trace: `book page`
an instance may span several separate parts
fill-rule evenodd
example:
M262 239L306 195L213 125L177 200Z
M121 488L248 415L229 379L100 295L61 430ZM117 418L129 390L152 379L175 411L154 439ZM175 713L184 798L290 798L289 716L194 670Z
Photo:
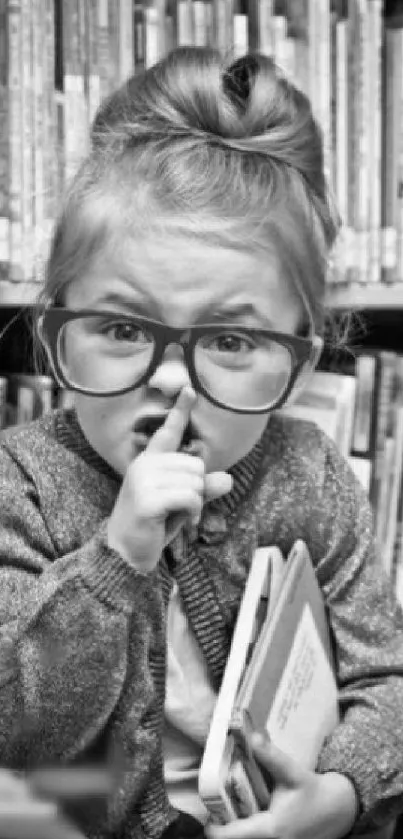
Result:
M326 735L333 730L338 720L338 695L335 679L316 627L311 609L307 603L303 610L286 664L277 689L267 722L266 728L275 745L294 757L305 766L314 768L320 748Z

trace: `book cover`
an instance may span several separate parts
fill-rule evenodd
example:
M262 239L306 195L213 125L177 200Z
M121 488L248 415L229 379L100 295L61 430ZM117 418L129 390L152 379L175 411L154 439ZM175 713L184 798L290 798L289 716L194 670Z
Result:
M381 151L382 137L382 45L384 0L373 0L369 5L369 48L371 59L369 63L369 85L370 89L369 108L369 120L368 125L372 128L368 130L369 146L369 197L370 201L369 212L369 231L370 235L369 248L369 265L368 282L379 282L381 278L381 243L380 239L381 223L381 209L382 165Z
M277 746L301 761L303 765L314 768L321 746L338 721L338 692L334 672L333 655L326 612L321 593L306 545L299 540L292 548L285 565L281 564L274 592L267 574L269 607L264 611L259 595L260 617L256 618L256 608L251 612L251 592L263 594L264 570L253 572L259 577L260 585L247 585L239 613L229 656L205 748L199 774L199 793L215 821L224 823L258 811L268 806L270 799L270 785L248 749L248 731L266 731ZM271 548L266 558L268 573L273 557L269 559Z
M23 230L23 137L24 130L23 107L22 76L23 45L22 0L9 0L7 10L8 75L9 162L9 280L19 281L24 279Z
M118 22L118 41L119 47L118 51L119 69L119 82L122 83L133 74L134 66L133 29L133 17L132 0L120 0Z
M369 262L369 161L369 102L371 93L369 87L371 57L369 51L369 0L350 0L348 7L348 58L349 110L349 184L350 188L349 201L349 224L354 230L354 261L349 276L350 281L364 283L368 282Z
M335 443L343 455L347 457L350 452L354 413L356 386L356 380L354 376L322 371L315 371L305 389L299 394L294 403L288 405L281 410L283 414L299 419L309 420L316 423Z
M393 445L392 447L393 455L390 472L390 486L388 500L386 505L385 520L385 524L382 543L383 547L382 552L383 563L386 571L391 576L393 572L393 562L394 546L398 527L399 509L399 501L403 477L403 401L399 404L395 404L393 411Z
M399 215L400 169L401 118L402 100L403 34L403 28L391 28L387 26L384 33L384 74L383 97L384 104L383 113L383 141L382 202L383 251L382 256L382 279L386 282L393 282L399 279L397 268Z
M274 5L273 0L258 0L258 9L257 13L258 17L258 46L260 51L264 54L269 56L273 55L273 36L272 27L273 7Z
M373 437L373 445L372 449L373 465L370 493L370 499L377 518L377 512L385 462L384 453L385 441L390 427L391 409L392 400L394 395L396 360L398 355L393 351L380 350L377 354L374 408Z
M362 353L357 356L356 363L356 393L351 450L354 455L359 455L367 457L371 457L372 428L374 408L376 366L376 359L374 354L370 354Z
M236 780L233 785L231 774L234 762L238 760L235 739L229 732L229 727L236 697L255 643L264 621L276 602L284 571L284 560L280 551L276 548L257 548L253 557L235 627L231 646L219 693L214 711L199 773L199 794L216 820L223 823L236 817L239 812L238 797L233 795L232 786L239 788L241 770L239 766L235 771Z
M348 458L348 462L356 477L369 497L372 465L371 461L367 458L350 455Z
M0 117L2 128L0 135L0 280L8 280L10 255L9 186L9 103L8 80L8 69L7 16L6 0L0 0Z

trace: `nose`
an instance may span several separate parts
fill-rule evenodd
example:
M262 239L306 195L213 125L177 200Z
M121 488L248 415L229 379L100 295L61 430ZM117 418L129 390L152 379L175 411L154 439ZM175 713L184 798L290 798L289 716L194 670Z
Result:
M156 389L168 397L174 397L179 394L183 387L191 384L189 374L184 360L182 348L177 345L170 345L165 351L164 355L160 363L149 380L148 385L149 388Z

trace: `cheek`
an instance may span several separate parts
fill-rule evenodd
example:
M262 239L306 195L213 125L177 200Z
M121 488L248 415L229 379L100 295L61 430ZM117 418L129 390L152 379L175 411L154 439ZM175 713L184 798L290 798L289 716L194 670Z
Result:
M77 394L76 409L78 418L85 435L93 447L101 456L110 461L114 453L126 446L130 435L130 429L132 421L132 413L125 404L122 397L118 398L101 399L94 397L87 397Z
M268 415L238 415L227 412L225 417L215 423L214 458L214 469L228 469L248 454L260 438L263 433L268 421Z

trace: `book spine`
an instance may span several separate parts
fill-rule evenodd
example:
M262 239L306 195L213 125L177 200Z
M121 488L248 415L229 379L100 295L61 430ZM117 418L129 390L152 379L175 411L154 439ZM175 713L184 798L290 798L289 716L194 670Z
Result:
M146 67L151 67L157 62L160 55L160 22L157 9L154 5L144 8L145 42L146 51L145 60Z
M331 34L330 21L330 0L322 0L316 6L317 24L317 34L315 47L316 53L316 83L318 87L318 97L317 110L318 120L323 132L324 164L325 176L330 179L331 172L331 59L331 49L330 38Z
M348 24L346 19L342 19L336 22L336 109L337 113L336 120L336 180L335 184L338 206L342 221L344 233L340 237L343 241L337 252L337 271L341 280L345 279L352 260L351 247L352 235L347 233L349 220L349 188L348 183L349 161L349 154L350 150L348 128L349 111L348 98Z
M397 249L396 278L398 282L403 282L403 26L399 30L400 49L401 63L397 66L398 80L398 88L399 92L397 105L398 109L397 119L398 123L398 145L397 156L398 160L397 167L397 196L396 200L397 206L396 233L397 231Z
M318 72L318 51L319 47L318 42L318 29L319 17L317 0L307 0L306 9L307 40L308 46L308 85L309 95L315 117L319 119L319 97Z
M0 0L0 119L2 127L0 134L0 280L8 280L10 255L10 219L9 196L9 170L10 166L9 157L9 99L8 84L9 80L8 61L7 16L7 0Z
M374 409L375 380L376 370L376 360L374 355L361 354L357 357L356 364L356 378L357 382L354 420L352 442L352 453L355 455L370 456L371 450L371 425Z
M56 19L55 19L54 0L45 0L44 9L43 56L43 78L44 82L43 97L43 116L44 122L43 127L44 161L43 179L44 185L43 233L45 248L49 240L56 213L57 198L62 193L58 193L57 156L57 120L55 90L56 77L55 54L56 43L55 36Z
M381 220L381 180L382 176L381 167L382 97L382 39L383 17L383 0L373 0L369 5L369 88L370 92L369 101L368 133L369 143L369 196L370 200L369 209L369 265L368 282L379 282L381 277L381 253L380 242Z
M46 8L42 0L33 0L33 20L32 35L34 104L33 135L33 169L34 173L33 184L33 218L34 234L33 251L35 262L33 266L33 279L40 280L40 260L45 250L44 228L45 217L44 194L45 190L44 175L45 162L44 157L46 147L44 142L45 106L44 48L43 50L46 25Z
M354 188L352 194L352 218L355 235L355 261L350 280L364 283L368 282L369 266L369 142L368 134L370 89L369 84L371 57L369 53L369 21L368 0L351 0L351 22L349 53L350 53L351 81L352 117L353 145L351 163L355 173Z
M233 54L235 59L244 55L248 52L248 17L239 0L234 7L233 22Z
M281 70L287 75L287 46L286 46L288 30L288 25L287 18L283 15L275 15L272 19L273 54L276 63Z
M309 16L310 5L314 0L291 0L287 5L288 35L294 39L295 44L294 48L295 52L295 80L299 88L310 98L313 111L315 110L315 105L313 97L312 99L311 79L310 75L313 71L311 63L315 61L315 57L310 39L314 33L312 31L312 21Z
M22 63L22 0L9 0L8 9L9 80L8 84L9 126L9 211L10 217L9 232L10 236L9 245L9 253L10 259L9 276L10 280L19 281L24 280L23 259L23 134L24 129L23 118Z
M230 53L233 48L233 20L234 0L212 0L213 6L213 38L214 46L218 49L225 55Z
M191 0L177 0L177 10L176 33L176 41L178 46L191 45L194 43L194 32L193 9Z
M391 29L387 27L384 33L384 101L383 123L382 212L382 281L391 283L397 279L396 269L397 265L397 223L398 153L400 128L398 119L400 98L399 84L400 68L403 61L403 34L401 29Z
M87 40L88 72L88 87L87 96L88 118L89 125L91 125L101 101L101 86L98 39L99 15L99 6L100 0L87 0Z
M108 11L108 0L98 0L97 42L98 61L100 85L100 99L107 97L111 90L109 70L109 34Z
M110 85L112 90L116 89L120 83L120 28L119 23L122 0L109 0L108 5L108 33L109 61L108 72Z
M132 75L134 67L133 56L133 21L132 0L120 0L119 13L119 31L118 35L119 49L119 83L123 82Z
M399 500L403 474L403 404L401 401L400 404L396 403L393 408L393 434L394 454L391 466L390 492L389 501L386 508L384 538L382 556L385 569L389 576L393 578L393 567L394 547L398 525L399 509Z
M339 19L337 14L332 11L330 17L330 117L331 115L330 128L331 159L330 186L336 196L337 170L337 23Z
M194 42L196 46L206 46L208 43L208 7L204 0L193 0L194 30Z
M146 29L143 3L138 0L133 0L133 23L134 45L134 62L135 72L139 72L143 71L146 65Z
M167 53L171 51L176 45L175 40L175 33L176 29L175 20L175 14L170 3L170 0L167 0L166 7L164 11L163 20L163 39L165 46L165 52Z
M78 53L78 18L76 0L63 0L62 30L63 66L63 89L64 93L63 102L63 110L64 128L63 132L64 142L64 172L65 182L69 181L75 171L77 139L77 110L78 66L79 62Z
M273 55L273 36L272 29L273 7L273 0L258 0L258 14L259 18L258 41L259 50L264 54L269 56Z
M252 52L259 51L259 45L260 15L261 8L258 0L256 0L256 2L248 4L248 33L247 37L249 49Z
M385 461L385 443L389 428L390 418L390 408L392 401L394 386L395 369L397 354L391 351L380 351L377 357L375 395L373 462L373 470L370 491L370 499L375 513L376 533L379 540L381 525L381 517L378 513L378 507L384 473Z
M23 140L23 248L24 280L31 280L34 276L35 226L35 145L36 111L37 107L35 85L34 50L34 0L23 0L22 11L22 33L23 67L22 85L23 99L23 123L24 127Z

